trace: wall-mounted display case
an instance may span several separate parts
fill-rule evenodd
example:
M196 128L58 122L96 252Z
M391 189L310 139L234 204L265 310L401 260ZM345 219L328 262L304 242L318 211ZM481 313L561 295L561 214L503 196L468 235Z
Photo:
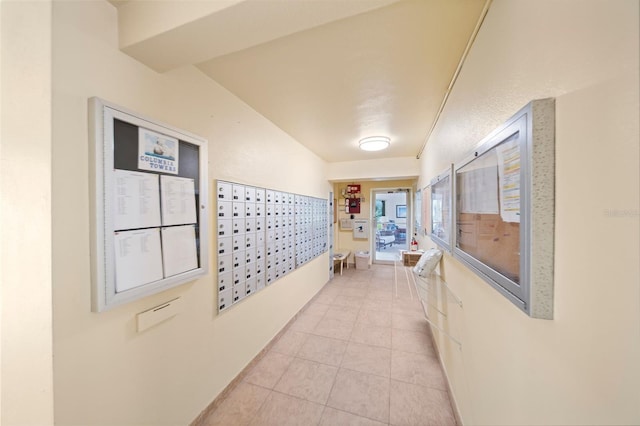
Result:
M431 181L430 208L430 235L432 240L439 246L448 251L451 249L452 211L452 183L451 168L449 168Z
M553 98L531 102L485 139L469 157L456 165L454 174L455 214L454 255L518 307L532 317L549 319L553 318L553 294L555 131L555 111Z

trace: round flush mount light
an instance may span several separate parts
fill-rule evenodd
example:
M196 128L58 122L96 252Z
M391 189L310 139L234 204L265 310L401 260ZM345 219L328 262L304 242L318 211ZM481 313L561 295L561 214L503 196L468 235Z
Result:
M390 138L383 136L375 136L369 137L359 140L359 145L360 149L366 151L378 151L383 150L389 147L390 143Z

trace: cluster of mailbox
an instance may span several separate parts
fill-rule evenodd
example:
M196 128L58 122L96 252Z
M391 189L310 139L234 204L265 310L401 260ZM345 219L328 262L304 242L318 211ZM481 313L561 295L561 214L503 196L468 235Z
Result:
M328 244L328 211L327 200L223 181L217 181L217 222L217 243L218 307L219 311L225 310L235 303L256 292L326 251Z

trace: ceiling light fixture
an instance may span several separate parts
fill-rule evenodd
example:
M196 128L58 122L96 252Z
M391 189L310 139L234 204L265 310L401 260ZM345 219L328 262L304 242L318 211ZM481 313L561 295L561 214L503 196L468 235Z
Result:
M366 151L378 151L383 150L389 147L390 143L390 138L383 136L374 136L368 137L360 140L359 145L360 149Z

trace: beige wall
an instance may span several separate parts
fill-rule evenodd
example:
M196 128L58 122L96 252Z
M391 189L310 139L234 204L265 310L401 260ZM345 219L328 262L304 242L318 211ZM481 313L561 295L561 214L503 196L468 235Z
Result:
M336 181L344 180L375 179L379 180L384 179L414 179L418 177L420 170L420 161L414 157L396 157L392 158L387 158L356 161L350 161L329 163L327 167L327 176L329 180Z
M0 325L0 370L1 400L0 423L4 425L45 425L53 423L52 334L51 225L51 54L50 43L51 21L51 3L47 1L21 3L2 0L0 4L1 69L0 182Z
M340 218L349 218L351 215L345 212L344 201L340 196L342 191L350 183L361 185L361 193L365 199L361 206L361 214L355 214L355 219L371 219L371 213L372 191L375 189L386 189L409 188L415 191L415 179L407 179L403 180L376 181L366 180L357 180L346 182L337 182L333 184L334 197L337 199L337 222L334 227L334 249L343 249L352 251L349 259L349 263L355 263L354 255L355 251L371 251L375 242L370 238L366 240L362 239L354 239L352 230L340 230ZM353 173L366 173L366 164L363 170L358 168L356 162ZM408 203L408 212L413 201L413 192L407 195Z
M99 314L90 312L88 148L87 98L96 96L209 139L210 200L213 200L214 179L223 179L318 197L326 197L331 188L325 177L326 164L250 108L194 68L189 67L159 75L118 51L116 9L106 1L64 1L53 3L53 271L55 420L57 425L184 425L192 421L310 298L315 294L328 279L328 254L324 255L218 316L216 310L215 272L186 285ZM135 314L180 295L184 302L183 313L142 333L135 332ZM211 233L210 244L216 242Z
M556 163L555 318L549 321L531 319L448 254L441 265L448 284L463 302L462 310L451 302L446 308L450 315L440 323L463 341L461 350L441 334L437 340L464 424L640 424L639 394L640 362L639 225L639 131L638 76L639 34L637 1L494 1L422 159L421 188L451 163L463 159L483 137L532 99L556 97Z

